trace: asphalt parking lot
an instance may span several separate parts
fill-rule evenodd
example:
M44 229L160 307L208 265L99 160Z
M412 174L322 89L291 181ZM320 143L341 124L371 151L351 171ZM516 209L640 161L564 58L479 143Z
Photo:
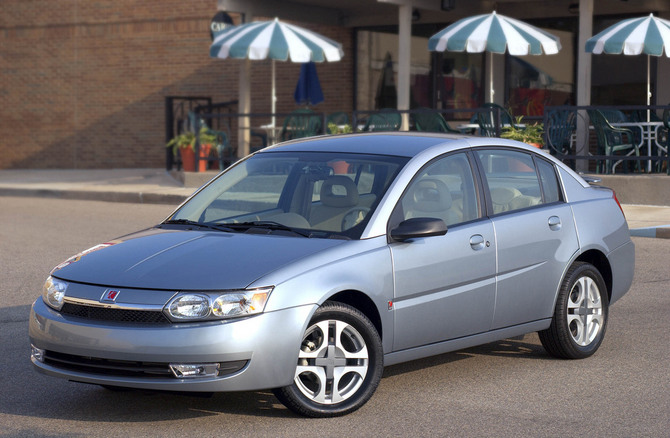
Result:
M218 394L208 398L144 391L113 392L96 386L78 384L43 376L32 369L27 331L30 304L40 293L42 284L52 267L82 249L158 222L174 208L169 205L146 205L42 198L0 197L0 263L3 267L0 288L0 344L3 350L0 399L0 435L9 437L209 436L257 437L262 436L579 436L668 436L670 404L670 240L634 237L637 252L635 279L631 291L612 307L604 344L592 358L576 361L562 361L548 357L535 334L386 368L378 391L361 410L342 418L313 420L297 417L278 403L270 391Z

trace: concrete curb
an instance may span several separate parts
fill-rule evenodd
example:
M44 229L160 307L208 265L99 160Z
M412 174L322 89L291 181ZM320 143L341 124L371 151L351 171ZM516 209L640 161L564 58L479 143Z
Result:
M108 202L129 203L160 204L171 204L176 206L185 200L188 196L173 194L168 194L144 192L126 192L104 191L70 190L72 189L14 188L6 188L0 188L0 196L27 197L40 197L64 199L77 200L88 200Z
M657 227L651 227L631 229L630 231L630 235L635 237L639 237L656 238L670 239L670 224L669 226Z

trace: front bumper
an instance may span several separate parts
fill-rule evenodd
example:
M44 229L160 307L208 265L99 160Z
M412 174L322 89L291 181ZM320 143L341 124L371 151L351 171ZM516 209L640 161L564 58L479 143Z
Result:
M258 390L286 386L293 382L299 347L310 316L315 310L315 305L300 306L241 319L202 323L183 323L158 326L124 325L117 323L98 323L64 316L48 307L39 297L32 306L29 325L30 342L37 348L60 357L73 357L93 363L112 361L156 364L185 363L245 363L243 367L231 374L215 377L184 379L158 374L137 376L108 374L107 370L84 367L65 367L53 362L41 362L33 358L33 363L39 372L75 381L96 384L160 390L207 392Z

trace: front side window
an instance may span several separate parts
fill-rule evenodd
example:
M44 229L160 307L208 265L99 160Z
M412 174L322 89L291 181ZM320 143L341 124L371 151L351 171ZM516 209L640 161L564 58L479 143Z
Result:
M474 220L480 217L480 210L476 187L471 166L466 153L457 153L439 159L429 164L418 173L404 194L398 207L400 220L405 220L418 217L426 217L442 219L449 226Z
M497 214L526 208L546 203L558 201L558 185L552 165L539 159L535 161L530 153L501 149L494 150L478 150L477 154L483 167L491 199L493 214ZM536 162L545 164L536 171ZM546 188L546 197L543 198L543 188ZM538 175L542 176L542 188ZM553 172L553 182L550 176Z

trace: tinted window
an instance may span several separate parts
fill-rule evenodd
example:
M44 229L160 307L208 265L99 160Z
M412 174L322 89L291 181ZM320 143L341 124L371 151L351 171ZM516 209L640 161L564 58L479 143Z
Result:
M471 167L466 154L460 153L442 158L435 161L420 171L410 185L401 200L402 220L418 217L430 217L442 219L448 226L476 219L480 216L479 204Z
M536 160L544 195L544 202L549 203L556 202L561 200L560 192L555 170L553 165L541 159Z
M542 204L542 194L534 163L531 155L526 153L507 150L478 150L478 155L482 163L491 197L492 205L494 214L521 209Z
M236 224L262 221L276 222L289 227L310 230L313 237L325 237L333 233L341 233L349 237L357 238L391 182L408 158L376 155L304 152L274 152L257 154L229 169L180 208L170 219L175 220L183 219L208 224Z

